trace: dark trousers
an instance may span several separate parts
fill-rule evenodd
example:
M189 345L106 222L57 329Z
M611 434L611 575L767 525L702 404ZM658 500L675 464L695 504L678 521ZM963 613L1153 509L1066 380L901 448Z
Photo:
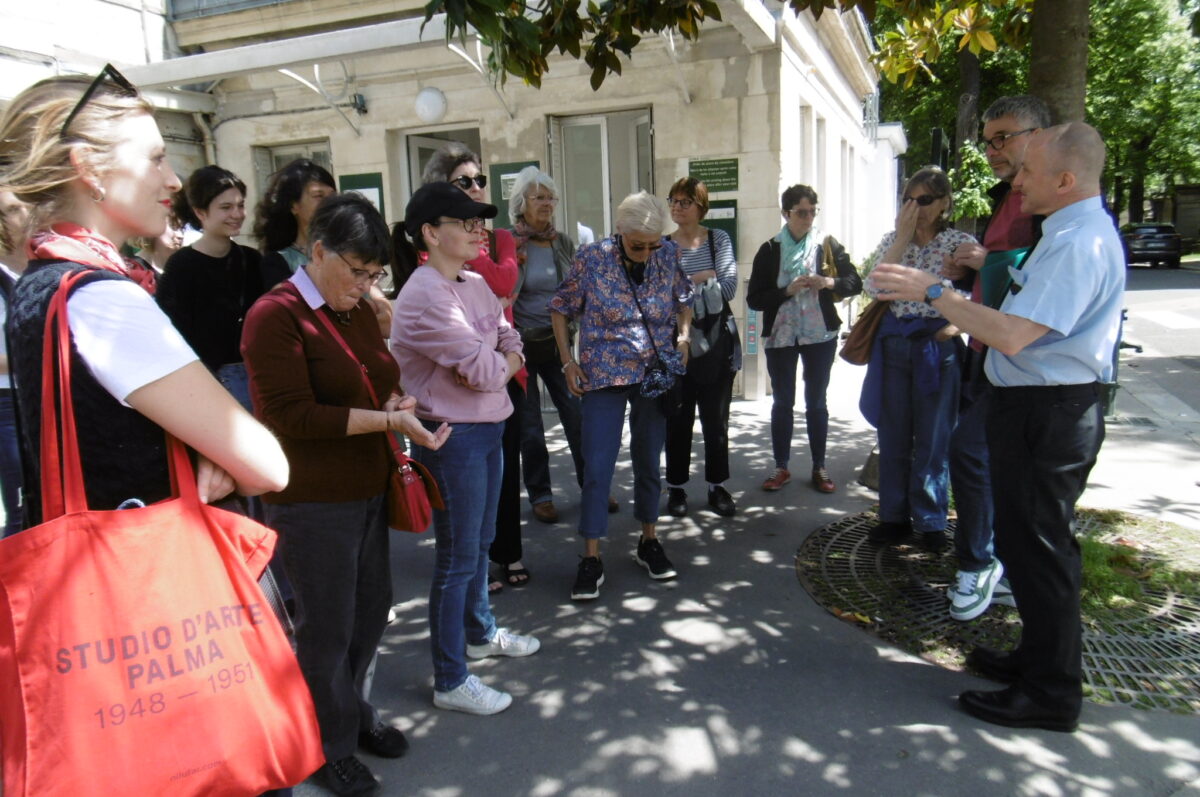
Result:
M497 564L506 565L522 560L520 488L520 462L522 427L522 415L521 408L526 396L515 378L508 383L508 394L514 408L513 412L505 422L502 440L502 454L503 468L495 527L495 537L489 549L489 559Z
M22 472L19 451L15 412L11 390L3 389L0 393L0 493L3 499L3 507L5 515L5 524L0 534L0 538L16 533L23 528L23 509L21 503Z
M729 460L728 425L734 377L733 370L727 370L713 383L699 384L686 374L682 379L682 402L679 412L667 421L666 442L666 472L668 485L683 485L689 478L694 423L698 409L704 442L705 460L705 480L712 484L721 484L730 477Z
M552 500L549 454L546 445L539 381L550 397L557 411L574 464L577 482L582 488L583 478L583 460L581 438L581 400L569 392L562 370L562 364L555 348L548 350L541 343L527 346L525 350L528 376L527 392L521 405L520 451L525 486L529 502L535 504Z
M825 467L826 447L829 417L826 394L837 349L837 337L824 342L800 346L791 346L765 349L766 359L773 395L771 415L771 430L773 454L776 468L788 469L794 425L794 408L796 392L796 375L798 359L802 364L803 370L806 428L813 469Z
M1016 656L1021 675L1017 685L1033 699L1048 708L1078 712L1082 701L1081 629L1080 610L1081 555L1073 529L1074 509L1104 439L1104 425L1097 384L1059 386L998 388L993 391L987 427L995 511L995 549L1008 574L1023 626Z
M362 501L297 503L266 506L268 524L279 533L283 563L294 590L297 657L314 702L326 758L331 762L354 754L359 731L372 728L378 716L363 698L363 683L386 626L392 595L387 521L383 495Z

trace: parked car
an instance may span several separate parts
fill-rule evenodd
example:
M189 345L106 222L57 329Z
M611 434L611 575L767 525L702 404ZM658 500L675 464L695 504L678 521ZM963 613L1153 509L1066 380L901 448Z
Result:
M1182 254L1182 238L1172 224L1156 222L1142 222L1123 225L1120 232L1125 251L1127 264L1138 263L1147 263L1153 267L1162 263L1171 268L1179 268Z

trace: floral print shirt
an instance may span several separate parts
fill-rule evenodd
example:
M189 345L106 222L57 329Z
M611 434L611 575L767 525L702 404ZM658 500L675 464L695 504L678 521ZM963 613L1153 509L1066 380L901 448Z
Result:
M587 390L636 384L642 381L645 370L655 362L655 348L664 359L679 358L673 337L677 313L690 306L692 299L692 283L682 270L680 249L674 242L663 238L663 246L652 253L648 261L643 282L635 287L637 302L646 316L644 325L615 240L610 237L578 248L572 267L549 303L550 309L578 321L580 332L579 356ZM647 325L654 333L653 347L647 335Z
M945 229L922 248L911 242L905 249L899 264L920 269L940 277L944 262L944 256L951 254L961 243L974 243L976 239L965 233L951 229ZM890 310L897 318L914 317L941 318L940 313L928 303L920 301L893 300ZM895 231L885 233L877 248L864 264L864 271L872 271L895 239ZM877 298L877 290L869 276L864 282L864 291L873 298Z

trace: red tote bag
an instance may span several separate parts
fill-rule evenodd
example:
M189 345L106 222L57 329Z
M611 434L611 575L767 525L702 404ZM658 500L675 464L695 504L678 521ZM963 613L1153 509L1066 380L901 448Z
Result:
M285 635L256 582L273 552L276 534L256 521L200 503L190 461L182 444L168 437L173 497L140 509L91 512L86 503L71 397L66 295L73 278L65 278L47 314L42 417L42 492L46 523L0 541L0 733L5 797L72 795L254 795L300 782L325 762L311 697Z

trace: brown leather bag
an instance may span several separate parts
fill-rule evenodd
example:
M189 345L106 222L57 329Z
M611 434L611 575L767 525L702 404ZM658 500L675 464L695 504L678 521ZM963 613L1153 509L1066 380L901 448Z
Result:
M885 313L889 311L889 302L874 299L861 314L859 318L854 324L839 353L840 358L854 365L865 365L869 361L875 340Z

